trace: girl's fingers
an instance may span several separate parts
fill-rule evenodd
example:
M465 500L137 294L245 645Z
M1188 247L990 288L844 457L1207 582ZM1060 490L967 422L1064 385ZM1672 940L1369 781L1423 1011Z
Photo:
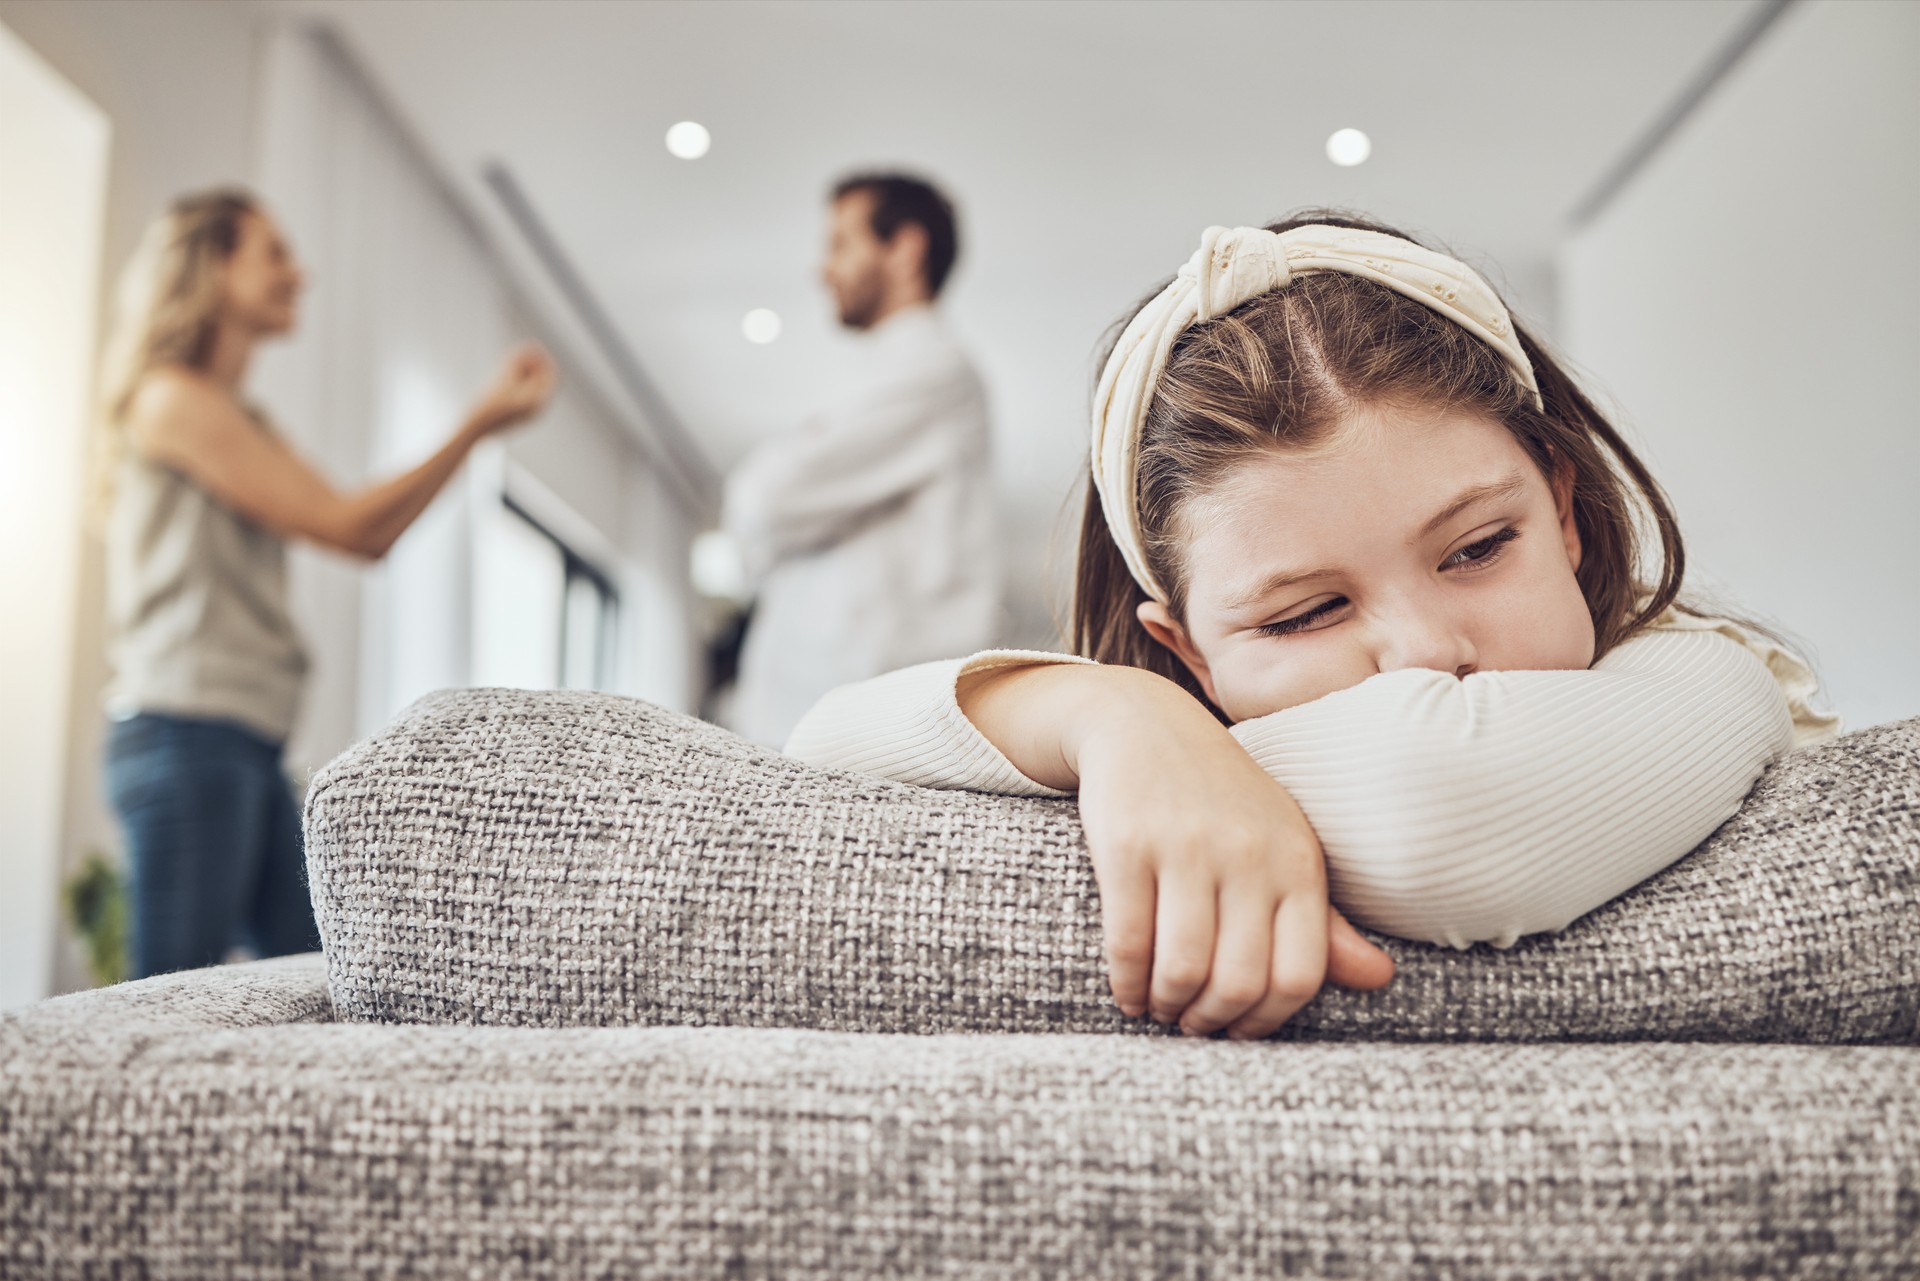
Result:
M1117 1006L1131 1018L1147 1013L1150 978L1153 958L1156 892L1153 876L1143 865L1124 875L1100 878L1100 895L1105 949L1112 993Z
M1229 1034L1235 1039L1254 1039L1272 1034L1315 996L1324 982L1328 964L1328 909L1324 895L1298 892L1286 896L1271 922L1274 936L1270 982L1266 995L1255 1008L1229 1026Z
M1150 1014L1157 1022L1170 1023L1177 1020L1206 982L1211 969L1216 928L1215 885L1209 880L1184 879L1177 876L1163 876L1156 889L1155 931L1149 1001Z
M1181 1017L1181 1028L1187 1035L1200 1036L1212 1033L1245 1015L1263 1000L1269 988L1275 903L1256 894L1223 894L1218 901L1218 932L1211 969L1205 986Z
M1363 990L1373 990L1387 985L1394 976L1395 966L1391 956L1359 933L1337 909L1329 908L1329 937L1328 980L1346 987Z

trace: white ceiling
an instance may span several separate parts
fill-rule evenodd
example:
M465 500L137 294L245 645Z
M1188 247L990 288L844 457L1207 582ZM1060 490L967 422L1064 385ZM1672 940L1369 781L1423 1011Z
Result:
M268 0L265 5L330 21L485 220L505 229L479 172L492 159L510 168L712 462L722 467L829 396L845 345L814 276L825 187L848 168L900 163L937 177L961 205L964 255L948 295L953 325L976 354L992 389L1009 521L1023 573L1079 471L1090 351L1115 315L1186 258L1204 225L1262 220L1307 203L1366 209L1499 266L1522 307L1551 323L1551 258L1574 206L1747 19L1757 0L1621 3L1616 0L1076 3L839 0L459 3ZM1349 125L1373 135L1374 159L1354 170L1333 167L1322 150L1328 133ZM677 161L661 145L666 127L684 118L707 124L715 141L706 159ZM739 318L755 306L777 310L786 330L770 347L745 342Z

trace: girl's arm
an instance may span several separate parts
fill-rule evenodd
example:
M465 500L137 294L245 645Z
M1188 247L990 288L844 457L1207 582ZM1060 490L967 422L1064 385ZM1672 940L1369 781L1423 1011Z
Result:
M833 690L811 708L796 727L784 748L787 755L822 767L871 774L918 786L1030 797L1063 797L1073 788L1054 788L1022 770L963 710L957 693L964 682L971 691L988 674L1037 665L1095 667L1089 660L1049 652L1004 650L917 665ZM1048 772L1038 761L1028 761L1041 775Z
M1794 727L1781 686L1751 649L1716 631L1652 630L1619 645L1591 670L1484 672L1460 679L1438 672L1400 671L1234 728L1233 733L1256 761L1298 799L1327 850L1333 897L1358 921L1394 935L1462 947L1482 940L1506 947L1524 934L1558 930L1674 862L1733 814L1764 769L1794 746Z
M1116 1003L1131 1016L1146 1013L1195 1035L1226 1028L1236 1037L1266 1036L1314 996L1328 976L1348 986L1379 987L1391 979L1392 962L1328 907L1324 862L1312 829L1284 788L1275 785L1207 710L1168 680L1134 668L1046 661L1050 656L1002 652L969 664L929 664L834 692L808 715L788 745L789 752L813 763L865 770L928 786L988 786L1024 794L1057 795L1077 788L1088 848L1099 886L1110 980Z
M284 442L262 429L227 391L198 374L166 369L148 377L129 406L126 427L135 449L153 462L177 470L226 505L264 528L371 559L382 558L449 480L474 445L487 435L530 417L543 405L554 384L552 364L543 352L531 347L516 354L449 440L427 460L403 474L353 493L341 493Z
M1232 736L1313 822L1335 898L1361 922L1401 936L1461 946L1562 927L1682 856L1736 810L1758 774L1793 743L1782 687L1750 650L1719 632L1658 630L1620 645L1591 670L1479 673L1464 679L1420 670L1388 674L1323 699L1235 727ZM1060 719L1095 715L1139 691L1141 674L1052 655L1003 652L914 668L835 691L803 719L787 750L811 763L876 773L911 783L1029 795L1061 795L1076 784L1073 730ZM1208 799L1176 793L1165 805L1174 840L1213 821ZM1111 956L1117 998L1136 990L1123 956ZM1091 845L1101 824L1081 786ZM1215 778L1240 778L1219 764Z

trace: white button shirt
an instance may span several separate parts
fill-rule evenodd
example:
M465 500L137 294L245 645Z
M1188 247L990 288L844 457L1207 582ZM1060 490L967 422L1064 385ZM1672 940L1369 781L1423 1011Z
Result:
M871 330L857 382L844 398L796 428L757 447L726 480L722 518L758 591L730 716L733 729L752 740L779 748L808 709L830 689L905 666L990 645L997 627L999 588L987 408L982 380L930 306L897 311Z

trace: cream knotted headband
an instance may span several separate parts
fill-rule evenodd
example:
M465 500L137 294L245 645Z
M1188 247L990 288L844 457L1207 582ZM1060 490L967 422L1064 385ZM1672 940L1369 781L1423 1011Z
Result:
M1256 228L1207 228L1199 248L1169 284L1130 321L1105 364L1096 393L1092 415L1091 469L1107 524L1136 582L1152 598L1165 604L1168 597L1148 566L1137 503L1137 469L1140 432L1152 394L1177 338L1189 327L1222 315L1261 294L1287 285L1297 273L1333 271L1364 277L1421 302L1469 331L1501 354L1539 407L1542 402L1533 369L1518 341L1507 310L1487 283L1465 264L1397 237L1364 230L1310 224L1279 233Z

